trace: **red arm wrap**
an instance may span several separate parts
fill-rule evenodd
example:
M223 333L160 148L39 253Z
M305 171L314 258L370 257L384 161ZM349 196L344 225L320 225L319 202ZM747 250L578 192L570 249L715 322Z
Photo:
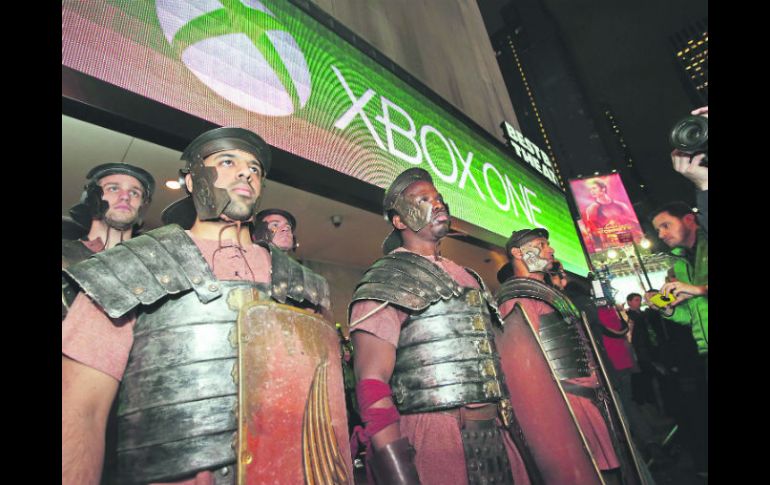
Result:
M367 449L367 455L371 453L371 437L389 425L399 420L399 413L394 405L387 408L371 408L372 404L386 397L391 396L391 390L388 384L374 379L363 379L356 384L356 393L360 414L366 428L358 426L354 428L351 440L351 450L354 458L357 453L359 443L365 445Z

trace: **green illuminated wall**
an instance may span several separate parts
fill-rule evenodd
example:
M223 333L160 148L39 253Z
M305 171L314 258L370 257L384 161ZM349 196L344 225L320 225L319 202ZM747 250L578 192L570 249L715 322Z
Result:
M80 2L63 1L63 65L220 125L243 126L260 134L272 145L377 186L386 187L400 171L418 165L432 173L437 186L449 204L453 216L506 238L512 230L539 225L548 229L558 257L570 271L584 275L588 270L564 194L542 177L524 168L508 149L479 134L367 56L287 1L162 1Z

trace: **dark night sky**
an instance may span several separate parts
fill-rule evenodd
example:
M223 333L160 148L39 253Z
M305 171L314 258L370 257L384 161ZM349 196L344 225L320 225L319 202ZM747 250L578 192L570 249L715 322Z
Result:
M693 189L689 182L671 169L668 132L675 122L696 107L687 95L676 69L668 36L697 21L708 17L708 2L704 0L647 0L642 2L599 0L542 0L555 20L575 67L585 95L594 112L600 113L599 104L608 104L614 111L641 179L646 185L652 206L672 200L682 199L694 203ZM500 11L510 0L479 0L479 5L490 35L503 27ZM596 119L597 124L606 122L602 119ZM633 180L624 180L629 185Z

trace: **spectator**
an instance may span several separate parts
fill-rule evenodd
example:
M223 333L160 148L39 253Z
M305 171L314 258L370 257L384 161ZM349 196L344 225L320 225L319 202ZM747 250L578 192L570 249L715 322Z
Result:
M672 321L690 328L698 349L699 357L700 376L694 385L696 396L691 400L692 409L688 409L688 413L695 422L693 432L699 436L691 441L699 448L693 452L698 474L707 477L708 463L708 321L708 235L699 227L694 213L685 203L675 202L665 206L653 213L652 223L662 241L672 249L674 261L673 269L675 281L667 282L660 290L664 296L673 296L674 300L669 306L669 311L673 310L670 316L663 315Z
M657 360L656 337L654 330L650 328L645 315L641 310L642 296L638 293L630 293L626 298L628 308L627 313L629 320L634 323L629 323L631 329L631 341L640 370L632 377L632 384L634 400L641 405L647 404L658 405L655 393L654 382L656 378L656 372L653 362ZM662 408L662 403L658 407Z

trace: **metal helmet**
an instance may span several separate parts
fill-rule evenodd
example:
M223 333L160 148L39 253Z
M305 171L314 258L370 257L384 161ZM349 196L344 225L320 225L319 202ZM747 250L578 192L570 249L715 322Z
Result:
M192 193L187 197L171 204L162 212L162 220L166 223L176 223L185 228L191 227L196 217L201 220L217 220L231 200L225 189L215 187L217 172L215 167L206 167L203 162L208 156L221 151L236 149L252 153L262 166L262 178L266 177L272 164L269 146L261 137L251 131L236 127L222 127L204 132L193 140L185 149L181 157L186 163L180 171L180 184L185 187L184 179L187 174L191 175L193 183Z
M99 183L102 178L115 174L120 174L132 176L139 181L143 188L143 205L150 204L155 188L155 181L151 174L142 168L120 162L102 164L92 168L86 175L87 181L78 203L70 208L69 213L72 219L79 225L85 228L90 228L92 219L102 219L109 208L108 204L103 199L103 191ZM139 217L134 226L140 226L142 222Z
M520 248L531 241L539 237L549 239L549 232L543 228L533 228L531 229L523 229L514 231L506 243L506 253L510 262L513 258L511 251L512 248ZM545 272L549 262L548 260L541 258L538 251L524 255L523 261L530 272Z
M549 238L549 232L543 228L534 228L530 229L524 229L513 231L506 243L505 247L507 256L510 261L512 258L511 249L515 247L518 248L530 241L538 237Z
M390 214L392 210L399 215L406 226L413 231L417 232L429 223L432 207L428 206L416 206L401 195L412 184L419 181L425 181L433 184L433 179L427 171L420 168L414 167L406 170L397 176L385 192L383 203L383 213L386 220L390 220ZM400 246L403 242L399 231L395 228L384 241L382 245L383 253L386 254Z

